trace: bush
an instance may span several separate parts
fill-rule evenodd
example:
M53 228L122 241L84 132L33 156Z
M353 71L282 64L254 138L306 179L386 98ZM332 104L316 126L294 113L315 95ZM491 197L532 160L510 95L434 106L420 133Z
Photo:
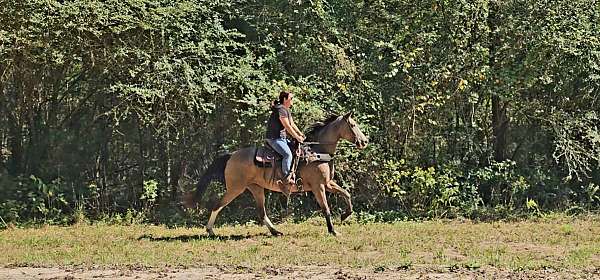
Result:
M32 175L29 177L20 177L2 176L0 179L1 190L0 197L0 216L8 223L32 219L36 220L40 219L49 223L65 223L65 215L70 209L66 194L66 188L60 179L56 179L47 184L43 180Z
M503 162L494 162L487 166L473 170L468 175L466 180L477 186L480 193L483 199L483 202L491 206L502 204L506 205L511 209L525 206L527 198L526 194L530 187L525 177L519 174L514 161L507 160Z
M419 167L408 167L403 160L397 162L393 161L388 161L383 165L383 170L377 178L378 183L384 186L384 188L388 195L398 200L405 210L436 217L456 216L458 214L469 213L476 210L481 200L474 185L461 179L462 175L454 168L450 166L442 167L439 171L434 167L423 168Z

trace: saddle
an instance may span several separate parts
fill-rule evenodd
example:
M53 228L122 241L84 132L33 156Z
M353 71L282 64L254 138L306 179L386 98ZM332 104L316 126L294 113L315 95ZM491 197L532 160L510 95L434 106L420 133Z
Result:
M292 163L296 163L299 159L304 160L307 164L315 161L324 162L329 162L333 160L333 156L329 154L319 153L315 152L310 146L310 144L299 144L295 142L288 144L293 155ZM278 153L270 144L268 141L265 141L264 145L256 149L254 160L255 165L262 168L271 168L275 163L279 163L282 159L283 156Z
M265 141L263 146L257 148L255 152L254 162L256 166L263 168L271 168L274 164L279 162L282 160L283 156L278 153L270 144L269 141ZM290 143L289 146L294 158L296 157L296 153L293 151L296 151L295 147L295 143Z
M262 146L257 148L255 152L255 156L254 161L255 165L262 168L271 168L276 161L281 161L282 157L280 154L278 154L265 140L265 144Z
M265 141L263 146L255 148L254 164L258 167L263 168L272 168L271 178L266 178L264 179L276 180L277 178L281 179L283 177L283 173L281 169L281 163L283 156L278 153L270 144L269 141ZM309 143L301 144L294 141L294 142L288 144L293 156L291 170L292 174L296 174L300 159L306 164L317 161L320 162L327 162L331 166L333 158L331 154L317 153L312 150ZM297 183L298 189L300 189L301 184ZM301 178L297 180L301 182Z

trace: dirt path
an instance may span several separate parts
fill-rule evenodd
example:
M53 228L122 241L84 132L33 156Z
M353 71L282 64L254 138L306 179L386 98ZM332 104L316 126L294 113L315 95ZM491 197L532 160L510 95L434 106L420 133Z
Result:
M221 268L217 267L195 268L165 268L161 269L151 268L121 268L117 269L103 268L40 268L24 267L0 268L0 279L12 279L16 280L33 279L51 279L55 280L64 279L121 279L125 280L166 279L227 279L231 280L254 279L384 279L600 279L600 270L568 271L543 270L537 271L516 271L500 270L492 267L475 270L441 268L437 269L427 268L414 268L407 270L398 269L378 271L370 270L346 269L306 266L307 267L275 268L268 268L258 271L253 271L243 268Z

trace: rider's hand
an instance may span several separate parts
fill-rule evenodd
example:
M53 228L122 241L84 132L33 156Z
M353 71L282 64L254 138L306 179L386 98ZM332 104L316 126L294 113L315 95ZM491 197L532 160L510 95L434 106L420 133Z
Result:
M296 140L300 143L303 143L305 139L304 135L300 135Z

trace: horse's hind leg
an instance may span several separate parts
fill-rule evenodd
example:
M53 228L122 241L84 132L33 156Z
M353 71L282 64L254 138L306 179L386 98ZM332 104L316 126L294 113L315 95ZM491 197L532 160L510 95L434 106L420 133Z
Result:
M214 236L213 227L214 223L220 211L245 190L245 188L241 187L234 187L232 188L228 188L226 192L218 204L214 207L212 211L207 226L206 224L206 229L209 235Z
M265 199L264 188L257 185L250 185L248 188L252 194L255 200L258 214L258 218L260 222L267 226L272 235L277 236L283 235L283 233L279 232L273 225L268 217L266 213L265 204Z
M330 180L327 186L327 191L340 194L345 201L347 205L346 211L341 215L341 221L344 221L352 214L353 208L351 200L351 196L350 193L341 187L335 182L332 180Z
M325 184L321 184L317 187L313 187L312 190L313 194L314 194L317 201L322 210L327 222L328 232L333 235L337 235L337 232L334 230L332 221L331 220L331 213L327 202L325 190Z

